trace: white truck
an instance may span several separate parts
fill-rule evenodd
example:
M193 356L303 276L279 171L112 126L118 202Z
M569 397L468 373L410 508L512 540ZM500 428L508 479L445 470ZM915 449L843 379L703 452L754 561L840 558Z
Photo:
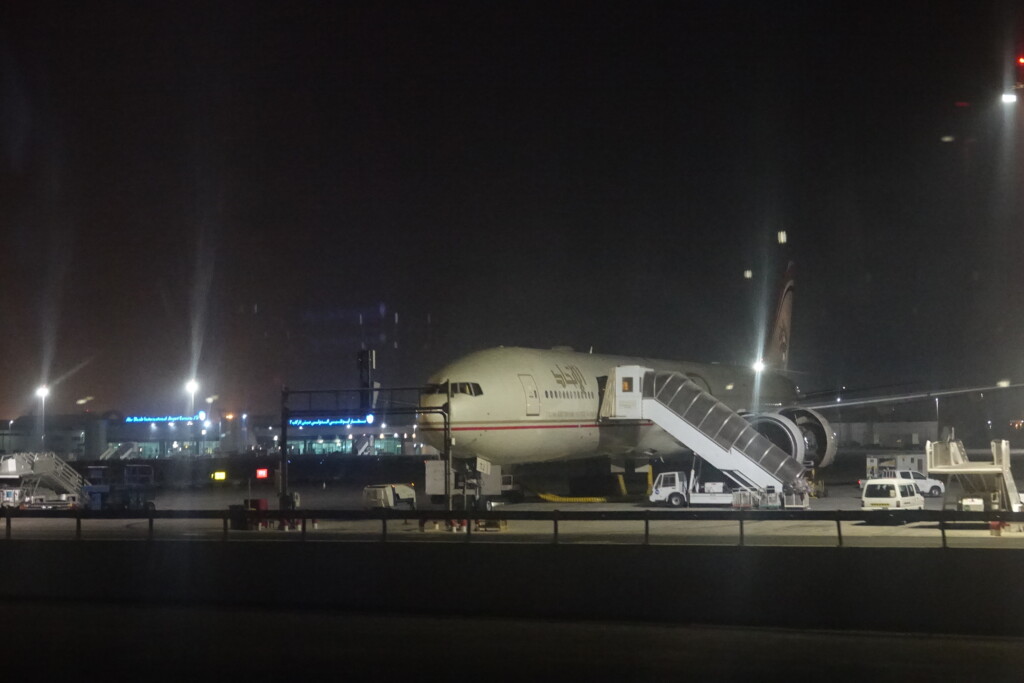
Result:
M662 472L655 478L649 498L650 503L666 503L672 507L680 507L684 505L709 505L731 507L739 509L757 508L766 509L796 508L805 509L809 506L807 493L785 493L770 485L765 490L750 488L738 487L730 491L724 482L701 482L700 468L694 468L688 478L686 472L678 471Z
M700 484L697 477L688 478L686 472L675 471L658 473L653 485L649 499L651 503L666 503L672 507L678 507L700 504L709 505L732 506L734 501L733 493L727 490L723 482L711 482Z

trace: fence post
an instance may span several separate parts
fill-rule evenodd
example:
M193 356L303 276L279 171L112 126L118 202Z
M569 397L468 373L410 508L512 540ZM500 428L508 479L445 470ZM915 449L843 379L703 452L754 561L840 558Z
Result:
M307 518L304 512L301 521L301 530L300 541L306 541L307 522Z
M739 546L743 547L745 543L744 532L744 521L741 516L739 519Z
M76 525L76 529L75 536L76 540L81 540L82 536L81 527L81 514L80 510L76 509L75 516Z
M5 508L5 516L6 536L6 540L11 540L12 522L11 513L10 508Z
M382 512L382 534L381 541L386 543L387 539L387 519L386 512Z
M650 522L650 511L645 509L644 514L644 545L649 545L649 540L650 532L649 528Z
M841 525L841 521L837 511L836 521L835 519L836 524L836 528L838 541L838 547L843 547L843 539Z
M553 544L558 544L559 528L559 510L555 509L552 514L553 520Z
M228 541L228 533L229 525L228 512L224 512L222 520L223 524L223 534L222 538L224 542Z
M940 520L939 523L940 533L941 531L942 547L944 548L948 548L947 544L947 540L945 524L945 520Z
M148 512L148 540L153 540L154 536L154 520L153 511L151 508Z

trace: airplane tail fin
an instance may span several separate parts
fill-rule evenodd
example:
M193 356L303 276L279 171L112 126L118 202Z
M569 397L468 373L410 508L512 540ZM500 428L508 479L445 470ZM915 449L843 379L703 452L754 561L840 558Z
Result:
M765 347L764 361L768 366L777 370L786 370L788 364L794 280L794 264L790 261L781 282L775 316L771 326Z

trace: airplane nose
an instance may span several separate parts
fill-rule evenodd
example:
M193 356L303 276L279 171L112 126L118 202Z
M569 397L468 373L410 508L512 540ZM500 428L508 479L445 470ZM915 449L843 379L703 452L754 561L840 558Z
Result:
M441 414L432 412L428 413L419 413L417 423L426 430L433 429L441 429L444 425L444 420Z
M440 448L444 438L444 420L442 415L438 413L420 413L417 420L418 426L418 430L422 435L425 442L436 448Z

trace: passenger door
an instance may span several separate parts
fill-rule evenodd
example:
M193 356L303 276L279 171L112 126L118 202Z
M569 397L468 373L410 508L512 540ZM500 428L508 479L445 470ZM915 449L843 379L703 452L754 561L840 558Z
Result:
M524 391L526 402L526 416L538 416L540 413L540 401L536 383L532 375L525 374L518 375Z

